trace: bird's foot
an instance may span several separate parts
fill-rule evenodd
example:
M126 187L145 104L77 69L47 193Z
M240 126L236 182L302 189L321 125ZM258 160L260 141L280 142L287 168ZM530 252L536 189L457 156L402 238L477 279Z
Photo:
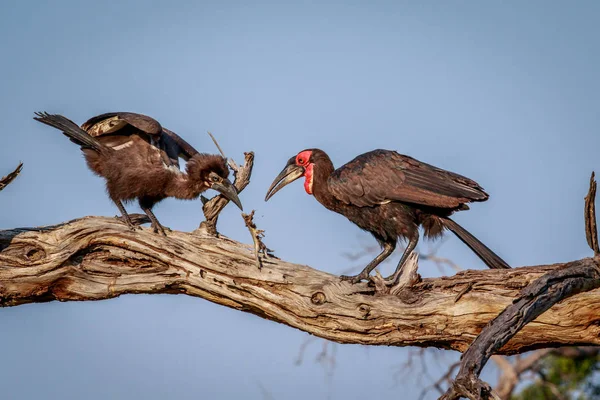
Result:
M345 275L341 275L340 278L343 281L348 281L353 284L359 283L362 280L368 280L369 278L369 274L362 272L360 274L351 276Z
M156 223L158 224L152 224L152 228L154 232L154 233L161 234L161 235L166 237L167 235L165 231L165 229L160 223ZM169 228L165 228L168 230L171 231Z
M130 230L134 232L142 229L139 225L137 226L132 222L130 218L125 218L122 216L116 216L115 214L115 219L116 219L127 225Z

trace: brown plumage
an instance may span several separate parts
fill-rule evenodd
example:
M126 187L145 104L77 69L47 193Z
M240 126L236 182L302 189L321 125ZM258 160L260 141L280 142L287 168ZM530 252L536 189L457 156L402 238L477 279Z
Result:
M470 248L491 268L510 268L502 259L449 217L455 211L470 209L466 203L487 200L489 196L476 182L463 176L433 166L390 150L376 150L362 154L336 170L326 153L318 149L308 149L291 158L284 169L270 187L265 200L271 197L284 186L301 177L305 177L305 190L327 208L343 215L361 228L372 233L384 250L358 275L341 277L355 283L368 278L370 272L393 252L399 238L408 239L408 244L395 272L387 281L393 284L398 280L403 265L411 251L415 248L419 238L418 227L422 226L426 237L434 238L443 234L444 229L449 229Z
M235 188L228 179L229 172L225 158L218 155L200 153L175 133L164 128L154 119L140 114L115 112L104 114L91 118L80 127L63 116L44 113L36 113L36 120L60 130L82 149L88 166L94 173L104 178L109 196L121 211L124 220L133 230L135 228L122 203L137 199L140 206L152 221L152 226L155 231L165 234L164 229L152 212L152 208L155 204L168 197L183 199L195 199L204 191L210 188L218 191L242 208ZM187 161L185 174L179 170L179 156Z

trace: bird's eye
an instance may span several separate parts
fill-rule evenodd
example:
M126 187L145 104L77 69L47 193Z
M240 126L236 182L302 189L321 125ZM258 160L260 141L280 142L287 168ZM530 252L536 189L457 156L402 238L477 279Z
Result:
M301 157L298 161L298 162L300 165L304 164L304 161Z
M218 177L214 176L212 176L211 179L213 182L217 182L218 181Z

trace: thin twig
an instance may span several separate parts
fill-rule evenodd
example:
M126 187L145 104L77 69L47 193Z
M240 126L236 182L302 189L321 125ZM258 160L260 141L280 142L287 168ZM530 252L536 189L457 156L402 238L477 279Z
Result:
M304 355L309 344L317 340L318 340L318 338L313 336L308 336L302 343L300 346L298 355L295 362L295 365L300 365L302 364L304 359Z
M441 376L438 380L423 389L419 397L420 400L424 399L426 395L430 390L435 389L442 395L446 391L442 386L443 383L451 383L451 376L456 368L460 366L460 360L450 365L447 370L445 374Z
M275 400L274 396L273 395L270 390L265 387L260 381L257 381L258 386L260 390L264 400Z
M23 164L24 163L20 162L16 169L12 172L4 177L0 178L0 191L2 190L16 178L20 173L22 169Z
M252 210L250 214L241 213L246 225L250 232L253 240L254 246L255 258L258 269L262 269L261 252L265 258L273 257L272 250L268 248L262 241L262 238L264 238L264 230L258 229L253 220L253 218L256 210Z
M584 214L585 218L585 226L586 238L589 246L594 252L595 256L600 256L600 249L598 241L598 236L596 220L595 206L596 186L595 175L593 171L590 178L590 185L588 194L585 198Z
M239 169L239 168L233 159L231 159L227 158L219 144L215 138L210 131L207 131L208 135L209 135L219 151L222 156L222 157L226 159L230 167L237 173Z

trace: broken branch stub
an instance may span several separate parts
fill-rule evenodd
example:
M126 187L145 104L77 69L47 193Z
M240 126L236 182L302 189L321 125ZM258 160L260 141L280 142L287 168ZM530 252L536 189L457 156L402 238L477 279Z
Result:
M253 218L256 210L252 210L250 214L241 213L246 225L249 230L253 240L256 263L258 269L262 269L262 265L261 254L266 259L273 257L275 256L271 253L274 251L270 249L263 243L262 238L264 238L264 230L258 229L253 220Z
M219 214L230 201L222 195L220 194L208 200L203 199L203 207L202 209L206 220L202 222L197 230L201 233L206 233L216 237L218 234L216 227ZM254 154L253 152L244 152L245 160L244 164L236 170L234 168L234 176L235 178L233 183L239 193L245 189L250 181L253 166Z
M7 175L1 178L0 179L0 192L17 177L20 173L22 169L23 163L21 162L14 171Z
M596 184L594 171L591 173L590 184L588 194L585 198L584 214L585 222L585 231L588 244L594 252L595 256L600 256L600 249L598 241L598 235L595 208Z

